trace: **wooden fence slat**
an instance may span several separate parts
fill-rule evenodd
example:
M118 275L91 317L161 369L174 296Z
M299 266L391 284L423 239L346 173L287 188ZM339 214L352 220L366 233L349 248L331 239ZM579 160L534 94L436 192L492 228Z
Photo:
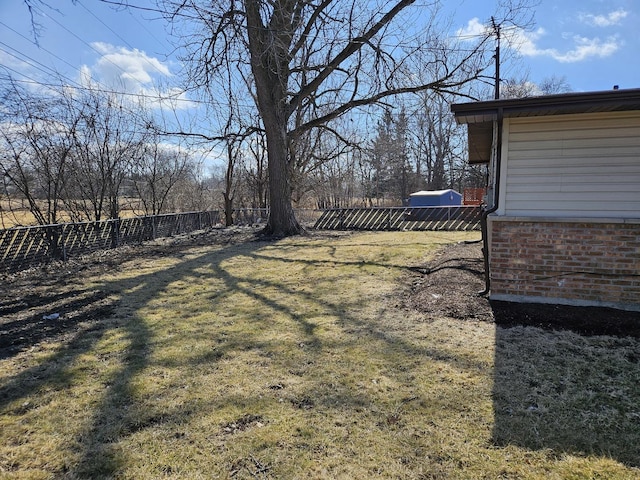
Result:
M154 217L139 217L127 219L27 227L19 227L0 231L0 272L10 273L55 259L65 260L71 256L107 249L127 243L137 243L154 238L192 231L214 226L219 223L220 215L216 210L206 212L193 212L162 215ZM152 228L157 222L159 229Z
M479 206L453 206L451 207L387 207L330 209L323 211L314 226L315 229L336 230L430 230L457 230L464 231L479 230L481 211Z

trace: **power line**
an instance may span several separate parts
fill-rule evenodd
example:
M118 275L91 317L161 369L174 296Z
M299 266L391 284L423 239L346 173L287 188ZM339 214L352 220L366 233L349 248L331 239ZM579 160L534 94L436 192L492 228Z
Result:
M10 49L19 54L17 55L16 54L9 51L4 48L0 48L0 52L1 51L39 71L48 75L52 75L51 74L50 68L34 59L16 50L10 46L0 41L0 45ZM59 75L67 80L68 80L65 76ZM22 55L22 57L18 56L19 55Z
M6 65L0 64L1 67L11 71L27 79L28 80L23 80L16 78L12 79L17 82L46 87L59 87L63 86L71 89L78 90L110 94L122 96L136 97L140 99L148 99L162 102L167 101L185 102L206 105L210 105L210 103L206 101L185 99L178 98L178 94L166 96L160 95L153 95L140 93L126 92L93 87L87 86L83 86L79 84L71 85L63 85L36 80L21 72Z
M127 72L119 65L112 61L90 44L68 28L58 21L53 17L49 16L44 12L36 7L34 8L41 13L40 14L49 19L55 23L79 41L88 47L108 62L114 66L123 73L126 74ZM138 79L138 83L142 84Z
M78 67L73 65L57 55L49 50L37 44L32 40L16 30L10 26L1 21L0 20L0 24L25 40L33 44L41 50L56 58L58 60L64 63L68 66L76 70L79 70ZM28 58L24 53L17 50L11 47L9 48Z
M48 75L52 75L65 80L73 88L81 90L95 91L103 93L128 96L133 96L161 101L166 100L182 102L187 102L199 104L209 104L206 102L195 100L176 98L183 93L166 96L127 92L117 91L106 87L96 80L92 79L101 88L93 88L85 87L27 55L24 53L0 41L1 44L34 63L41 66L39 67L3 49L8 54L15 58ZM32 40L0 20L1 25L27 41L35 45L41 50L52 56L82 74L80 69L49 50L37 44ZM29 83L47 87L51 87L60 86L55 84L37 81L20 72L5 65L3 67L17 74L29 79Z
M10 71L22 76L28 80L17 79L12 77L12 82L35 85L42 87L57 88L61 87L59 84L47 83L36 80L8 66L4 65L0 65L0 68ZM79 90L84 90L92 92L102 92L102 90L94 89L87 87L79 87L65 86L68 88ZM125 107L123 109L127 112L134 117L139 116L140 112L130 110ZM130 134L136 132L123 130L124 133ZM115 93L124 94L121 92L113 92Z
M141 93L122 92L103 87L98 81L99 89L95 88L84 87L54 71L57 76L62 77L71 84L79 85L73 88L96 91L100 91L106 93L150 99L161 102L164 101L189 102L196 104L211 105L211 102L179 98L184 92L167 96ZM128 73L123 68L107 58L99 51L68 28L63 25L54 18L50 17L43 13L43 15L53 21L77 39L124 73ZM106 27L127 45L134 49L129 43L112 29L78 0L79 5ZM120 2L101 0L104 3L108 3L124 7L138 8L142 10L149 10L162 13L168 13L153 9L148 9L131 5L125 1ZM46 49L39 47L44 51L46 51L66 64L77 70L77 68ZM39 83L44 86L54 86L51 84L48 85L43 82L39 82L31 80L35 83ZM15 30L5 24L0 22L4 26L15 32ZM144 84L139 80L137 81L144 90ZM148 59L144 59L150 64L159 71L155 65L151 64ZM30 59L46 68L49 68L42 64L32 59ZM483 35L473 35L473 37L483 37ZM455 51L466 51L468 50L456 49ZM19 52L27 58L29 57ZM25 38L24 35L18 34ZM465 38L472 37L471 35Z
M104 0L100 0L102 3L109 4L119 7L129 9L133 9L150 12L157 13L164 15L169 15L175 17L181 17L191 19L200 19L199 17L185 14L177 11L176 12L172 12L165 10L155 8L139 6L131 3L127 0L122 1Z
M106 28L118 38L126 45L133 50L138 50L132 46L129 42L120 35L108 25L100 18L96 15L79 0L76 0L76 3L81 6L81 7L98 21ZM145 56L144 61L151 67L155 70L162 75L165 75L165 72L163 72L152 62Z
M173 46L169 43L168 43L164 40L160 39L143 23L129 10L127 10L127 12L134 21L139 25L159 44L164 44L165 47L173 48Z

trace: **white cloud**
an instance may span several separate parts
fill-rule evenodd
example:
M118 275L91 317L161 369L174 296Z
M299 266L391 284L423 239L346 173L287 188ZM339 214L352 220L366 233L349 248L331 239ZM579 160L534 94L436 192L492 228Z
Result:
M520 28L507 28L502 31L506 47L516 50L520 55L528 57L548 57L562 63L576 63L592 58L604 58L612 55L621 47L622 42L618 36L610 36L604 39L597 37L591 38L565 32L560 35L563 43L568 42L572 45L563 50L556 48L543 48L539 46L541 40L548 34L544 28L539 28L534 31L526 31ZM468 21L466 26L456 31L456 36L462 40L471 40L477 37L491 34L491 29L476 17ZM582 15L581 20L597 26L608 26L617 24L629 14L621 8L606 15Z
M181 110L195 108L197 104L189 100L184 90L166 85L168 79L172 77L171 71L166 64L140 50L116 46L102 42L93 42L92 47L101 55L93 66L82 65L80 69L79 82L83 85L93 85L104 89L131 94L130 99L144 102L147 107L157 109Z
M628 12L622 9L618 9L605 15L581 14L579 18L583 22L593 26L602 27L607 27L619 24L628 14Z
M519 28L512 29L507 32L504 37L508 47L517 50L522 56L537 56L541 54L541 51L535 43L547 33L543 28L539 28L535 31L529 32Z
M460 29L456 31L456 36L464 40L469 40L473 38L473 37L484 36L488 34L489 30L486 25L482 24L479 19L476 17L468 21L467 26Z
M527 32L521 29L516 29L510 32L506 39L510 47L516 49L522 56L541 57L549 57L561 63L573 63L583 61L595 57L601 58L610 56L620 48L621 43L617 37L613 36L603 40L599 38L589 38L576 35L572 36L571 40L574 44L573 48L566 51L561 51L555 48L540 48L537 43L546 33L545 29L540 28L533 32Z
M118 47L102 42L93 42L92 47L102 55L92 69L95 75L101 83L123 87L128 91L136 91L152 83L155 77L170 77L171 73L166 65L155 58L149 56L144 52L137 49L128 49L124 47Z
M576 46L575 48L564 53L559 53L552 49L551 56L556 60L569 63L582 61L592 57L608 57L617 51L620 47L620 43L616 37L610 37L603 41L598 38L590 38L575 36L574 39Z

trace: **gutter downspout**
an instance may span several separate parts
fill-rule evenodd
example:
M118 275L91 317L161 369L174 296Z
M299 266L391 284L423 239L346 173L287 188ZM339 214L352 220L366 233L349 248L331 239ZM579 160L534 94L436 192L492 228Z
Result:
M497 118L494 123L494 155L493 196L492 202L490 207L483 209L481 216L481 233L483 245L482 249L484 265L485 289L477 293L482 296L489 294L490 290L490 272L489 251L488 228L488 216L493 213L498 209L501 165L502 138L503 118L503 109L499 108L497 112Z

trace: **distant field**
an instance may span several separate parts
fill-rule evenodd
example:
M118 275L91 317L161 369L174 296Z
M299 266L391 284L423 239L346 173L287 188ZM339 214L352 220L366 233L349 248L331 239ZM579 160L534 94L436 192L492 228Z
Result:
M30 226L38 224L28 207L28 204L14 201L10 202L4 200L0 202L0 229L5 229L20 226ZM132 203L128 201L121 209L121 218L128 218L143 214L142 209L131 207ZM70 221L70 216L63 210L59 215L60 223Z

